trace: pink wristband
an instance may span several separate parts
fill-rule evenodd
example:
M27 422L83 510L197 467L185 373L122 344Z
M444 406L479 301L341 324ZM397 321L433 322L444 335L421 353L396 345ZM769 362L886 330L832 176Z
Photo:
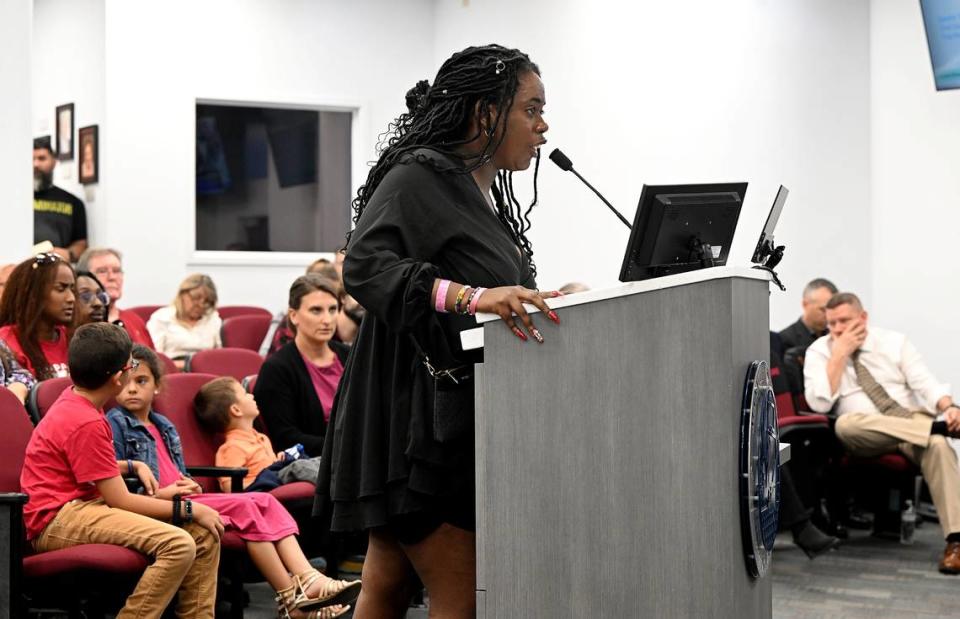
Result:
M470 315L475 315L478 303L481 296L487 289L480 287L474 295L471 301L469 306L468 311Z
M451 282L450 280L442 279L438 287L435 303L435 308L437 312L444 313L449 313L445 306L446 298L449 286L450 286Z

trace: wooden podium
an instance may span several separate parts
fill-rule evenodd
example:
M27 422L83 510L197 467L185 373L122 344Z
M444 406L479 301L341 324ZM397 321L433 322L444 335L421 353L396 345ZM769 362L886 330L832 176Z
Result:
M740 414L745 375L750 361L769 358L768 275L743 267L719 267L577 294L549 302L562 319L559 327L539 314L532 315L546 343L521 342L493 316L477 317L484 327L463 334L465 348L485 347L485 362L478 366L476 390L477 576L478 618L503 619L723 617L771 617L771 579L752 579L744 563L738 480Z

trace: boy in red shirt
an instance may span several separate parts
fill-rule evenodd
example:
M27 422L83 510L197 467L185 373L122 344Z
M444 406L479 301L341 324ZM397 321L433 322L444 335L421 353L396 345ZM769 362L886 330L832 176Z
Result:
M130 617L159 618L178 590L177 617L214 617L217 570L220 556L219 540L224 528L215 510L187 499L172 501L129 493L121 477L113 447L111 430L102 410L104 404L122 391L131 366L131 340L122 328L106 323L92 323L79 328L70 343L68 361L75 387L64 391L35 429L27 447L21 478L21 489L30 496L23 513L28 537L37 553L93 542L129 547L153 558L117 619Z

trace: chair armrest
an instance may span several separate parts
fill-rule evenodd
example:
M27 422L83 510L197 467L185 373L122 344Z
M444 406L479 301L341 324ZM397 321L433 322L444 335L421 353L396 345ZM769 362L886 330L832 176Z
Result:
M25 534L23 522L23 506L28 500L28 495L23 493L0 493L0 537L4 538L9 551L4 556L0 557L0 587L9 594L9 617L19 617L26 616L25 609L25 600L23 596L23 569L22 565L25 549Z
M238 493L243 491L243 480L248 473L248 469L243 467L193 466L187 466L187 471L189 475L196 477L229 477L231 482L231 493Z
M24 493L0 493L0 505L19 504L25 504L28 500L28 495Z

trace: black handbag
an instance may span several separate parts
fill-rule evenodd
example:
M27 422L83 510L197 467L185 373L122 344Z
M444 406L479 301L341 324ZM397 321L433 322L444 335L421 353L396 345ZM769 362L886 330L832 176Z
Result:
M438 369L431 362L429 357L412 336L411 337L421 362L430 377L430 385L432 390L433 434L435 440L441 443L453 441L466 435L473 430L475 406L474 386L475 382L474 364L467 364L445 369Z

